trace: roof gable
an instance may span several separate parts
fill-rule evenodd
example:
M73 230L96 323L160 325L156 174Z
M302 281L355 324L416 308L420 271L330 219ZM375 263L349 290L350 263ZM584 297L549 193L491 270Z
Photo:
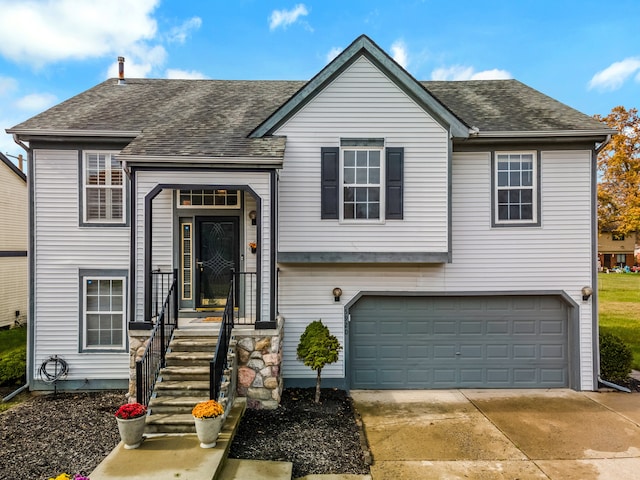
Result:
M17 176L26 183L26 174L19 169L11 160L1 153L0 154L0 161L1 161Z
M250 137L260 137L272 134L285 122L311 100L330 83L361 56L365 56L369 60L396 84L403 91L412 98L455 137L467 138L469 134L469 126L465 124L425 89L423 85L414 78L369 38L365 35L361 35L339 55L289 99L272 115L261 124L251 133Z

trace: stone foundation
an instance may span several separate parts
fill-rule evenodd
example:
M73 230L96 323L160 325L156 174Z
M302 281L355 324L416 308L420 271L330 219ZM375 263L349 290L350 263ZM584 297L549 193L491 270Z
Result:
M237 382L237 395L247 398L247 407L255 409L276 409L280 403L283 387L283 381L281 373L284 320L280 315L277 319L277 328L267 330L256 330L251 326L234 328L233 335L236 341L236 353L238 365Z

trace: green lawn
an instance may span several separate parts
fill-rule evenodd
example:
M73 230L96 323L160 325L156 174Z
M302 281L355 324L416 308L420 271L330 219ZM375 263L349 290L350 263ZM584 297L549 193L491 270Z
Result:
M617 335L631 348L633 355L633 368L640 371L640 274L602 274L598 275L599 309L599 315L600 331L605 332L610 332Z
M6 381L6 376L17 370L24 371L24 363L26 360L26 327L20 328L0 330L0 385L4 385L1 389L0 399L14 389L19 387L21 383L14 380ZM22 400L16 397L12 401L5 403L0 402L0 411L1 413Z

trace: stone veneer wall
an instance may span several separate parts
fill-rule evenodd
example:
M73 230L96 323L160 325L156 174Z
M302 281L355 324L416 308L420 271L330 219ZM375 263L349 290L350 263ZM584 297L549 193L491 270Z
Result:
M130 403L136 401L136 361L141 358L148 343L152 330L129 330L129 354L130 358L129 371L129 389L126 397Z
M239 326L234 328L233 335L236 341L236 354L238 363L237 394L247 398L247 407L255 409L276 409L279 405L283 389L283 382L281 369L282 361L282 350L284 327L284 318L278 315L276 329L262 330L257 330L250 326L245 327Z

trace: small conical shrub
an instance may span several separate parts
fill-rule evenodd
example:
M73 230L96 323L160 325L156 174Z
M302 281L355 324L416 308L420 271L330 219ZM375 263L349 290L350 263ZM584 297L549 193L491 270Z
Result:
M331 334L327 326L324 325L320 319L309 324L301 336L297 349L297 356L304 364L317 372L315 402L319 404L320 396L321 372L323 367L328 364L334 363L338 360L339 352L342 348L337 338Z

